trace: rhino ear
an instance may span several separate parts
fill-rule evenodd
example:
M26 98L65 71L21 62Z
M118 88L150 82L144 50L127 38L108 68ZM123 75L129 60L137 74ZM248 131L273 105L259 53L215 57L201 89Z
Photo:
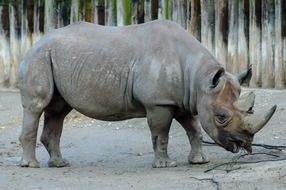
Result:
M214 88L218 85L220 78L225 72L224 68L219 68L213 75L211 81L211 88Z
M248 86L251 78L252 76L252 65L250 65L248 69L237 75L237 78L240 84L241 85Z

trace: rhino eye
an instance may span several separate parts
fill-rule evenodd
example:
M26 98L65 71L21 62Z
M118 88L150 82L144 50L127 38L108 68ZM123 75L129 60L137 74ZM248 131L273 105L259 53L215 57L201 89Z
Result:
M224 126L222 127L226 126L229 120L229 116L224 113L220 113L216 115L215 118L216 123L220 126Z

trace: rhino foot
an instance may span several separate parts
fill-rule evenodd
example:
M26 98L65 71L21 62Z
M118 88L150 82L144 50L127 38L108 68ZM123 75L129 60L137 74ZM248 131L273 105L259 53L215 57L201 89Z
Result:
M70 163L66 160L64 159L52 159L54 160L49 160L48 165L50 167L70 167Z
M176 161L174 161L168 158L156 158L153 163L152 166L154 168L161 168L172 167L176 167L177 165Z
M36 160L26 160L22 159L20 163L20 166L23 167L24 167L39 168L40 166L39 162Z
M209 159L202 153L198 154L191 154L189 155L189 159L188 159L190 164L204 164L209 162Z

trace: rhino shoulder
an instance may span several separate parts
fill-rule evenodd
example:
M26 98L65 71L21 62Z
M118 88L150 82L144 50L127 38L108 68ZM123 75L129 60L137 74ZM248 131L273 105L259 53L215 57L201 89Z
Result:
M169 20L159 19L161 20L152 21L148 24L150 24L152 28L156 30L156 33L161 34L159 35L166 34L173 35L173 32L185 31L181 26L174 22Z

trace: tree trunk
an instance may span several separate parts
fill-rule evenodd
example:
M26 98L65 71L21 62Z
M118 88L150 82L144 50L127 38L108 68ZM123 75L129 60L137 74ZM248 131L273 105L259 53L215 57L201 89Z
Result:
M144 0L138 0L137 11L137 22L138 24L143 23L144 23Z
M151 0L145 0L145 2L144 6L145 4L144 8L145 14L144 15L145 17L144 18L145 22L147 22L151 20Z
M124 25L130 25L132 22L132 17L131 19L132 13L132 5L131 0L122 0L123 13L123 17Z
M249 34L248 29L248 8L247 4L248 0L240 0L239 2L238 21L238 40L237 38L238 44L238 62L237 64L238 72L242 72L243 70L247 69L249 65L248 56L248 38Z
M216 58L220 61L220 63L226 67L227 59L227 43L228 27L228 1L226 0L219 0L215 5L215 11L216 9L215 16L215 54Z
M103 0L98 0L97 5L97 20L98 18L97 23L100 25L105 25L105 1Z
M234 74L236 74L238 71L238 63L239 65L238 58L238 1L229 1L229 24L228 43L228 55L227 59L228 61L226 65L226 69L230 72Z
M192 33L196 38L197 40L201 41L201 11L200 0L188 0L188 6L187 4L188 11L188 15L187 28L188 32Z
M85 0L84 8L85 10L85 16L84 14L85 18L85 21L88 22L94 22L94 18L92 12L93 14L93 5L92 0Z
M186 29L187 27L187 1L185 0L176 0L178 1L173 1L173 8L172 17L173 21L174 21L179 24Z
M284 69L282 49L282 35L281 30L282 32L281 25L282 21L281 14L281 1L279 0L275 0L275 50L274 54L275 54L274 58L275 72L275 88L281 89L285 88L285 82Z
M250 82L250 86L253 87L257 87L261 86L261 5L260 0L251 0L249 6L249 61L251 66L252 64L252 77Z
M158 19L158 10L159 4L158 0L151 0L151 19L154 20Z
M263 0L265 1L261 1L262 5L262 57L262 76L263 74L262 81L262 87L268 88L273 87L274 87L274 56L273 51L274 51L272 47L274 38L272 37L274 25L274 4L273 0Z

